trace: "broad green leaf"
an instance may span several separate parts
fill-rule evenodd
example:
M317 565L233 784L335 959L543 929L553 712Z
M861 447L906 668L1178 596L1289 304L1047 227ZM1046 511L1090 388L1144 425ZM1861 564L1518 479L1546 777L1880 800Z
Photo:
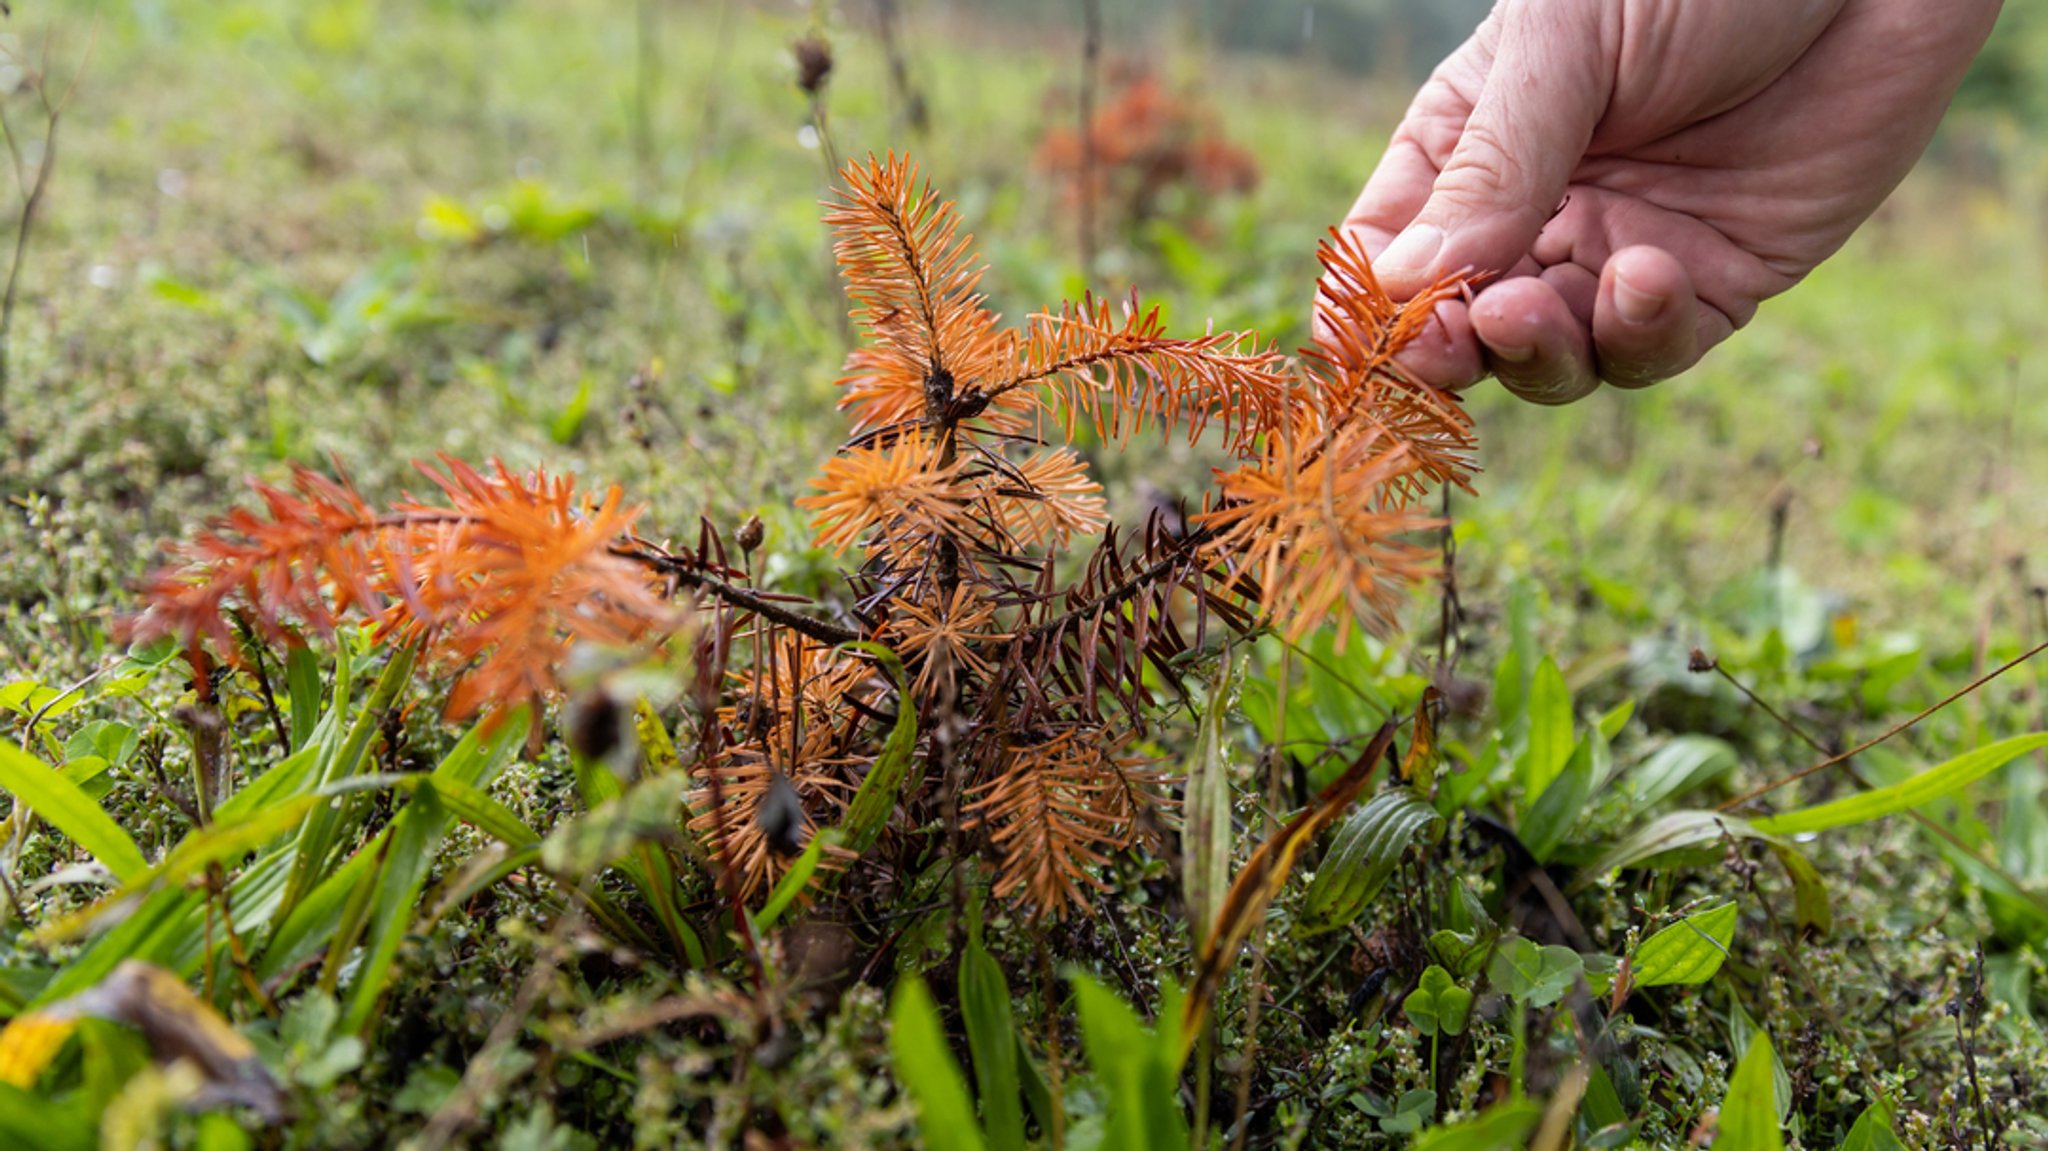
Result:
M436 778L429 783L442 802L455 817L469 824L514 850L537 848L544 839L500 801L478 788L453 778Z
M1496 949L1489 968L1489 979L1496 988L1531 1006L1542 1007L1556 1002L1582 974L1584 964L1577 952L1559 945L1539 946L1525 937L1516 936L1502 940Z
M1543 1114L1542 1105L1532 1099L1496 1104L1472 1119L1422 1132L1412 1145L1412 1151L1502 1151L1509 1148L1520 1148Z
M1905 1151L1904 1145L1895 1133L1889 1108L1881 1099L1870 1104L1859 1116L1837 1151Z
M1590 735L1578 742L1565 766L1527 809L1517 833L1538 862L1547 862L1577 822L1593 789L1596 735Z
M1631 983L1636 987L1705 983L1719 970L1727 956L1737 922L1737 906L1730 902L1689 916L1653 934L1638 947L1631 961Z
M964 1078L947 1045L936 1005L922 981L911 975L900 982L892 1005L889 1043L896 1076L916 1104L919 1130L927 1146L937 1151L980 1151L984 1146Z
M1024 1146L1018 1038L1012 1021L1010 992L1000 967L979 941L970 941L959 970L959 989L962 1012L988 1141L994 1151L1023 1151Z
M901 661L891 650L879 644L863 641L845 645L868 653L883 665L898 690L897 715L889 737L849 803L843 825L847 848L856 855L865 853L879 837L898 804L915 757L914 752L917 741L916 708L903 702L909 698L906 676Z
M1728 1090L1719 1112L1719 1133L1712 1145L1717 1151L1784 1151L1784 1140L1776 1102L1774 1078L1774 1053L1768 1036L1760 1034L1752 1039L1730 1078Z
M1543 793L1571 759L1574 747L1572 732L1572 697L1561 671L1552 659L1545 657L1535 671L1528 704L1529 726L1527 743L1517 767L1517 774L1525 796L1534 797Z
M148 864L132 838L75 784L15 743L0 740L0 787L14 796L17 805L28 807L98 860L123 883L133 882L147 870Z
M1319 932L1340 928L1356 919L1378 897L1408 849L1416 843L1433 844L1441 840L1447 823L1432 805L1412 788L1398 787L1379 792L1351 815L1333 837L1327 855L1310 883L1299 921L1304 932Z
M1232 813L1226 718L1235 681L1236 661L1227 654L1222 659L1204 711L1188 767L1185 792L1182 873L1183 892L1195 945L1200 946L1211 932L1230 883L1231 825Z
M1391 1112L1380 1119L1378 1124L1383 1132L1396 1135L1411 1134L1419 1130L1436 1113L1437 1101L1436 1093L1429 1089L1412 1089L1402 1093L1395 1102Z
M1918 807L1954 792L2023 755L2048 746L2048 734L2039 733L2013 737L1971 751L1895 784L1755 821L1756 829L1771 834L1786 835L1816 831L1865 822Z

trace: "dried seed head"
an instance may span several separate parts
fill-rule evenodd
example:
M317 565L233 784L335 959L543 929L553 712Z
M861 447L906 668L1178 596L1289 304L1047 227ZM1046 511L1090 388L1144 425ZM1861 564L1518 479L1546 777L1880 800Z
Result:
M1703 674L1713 671L1717 666L1716 661L1701 649L1695 647L1690 653L1688 669L1693 674Z
M808 95L815 96L822 90L833 68L833 56L829 43L819 36L809 35L794 42L791 47L798 71L797 82L800 89Z
M735 541L744 554L750 554L760 547L764 539L765 533L764 525L758 515L751 515L738 529L735 536Z

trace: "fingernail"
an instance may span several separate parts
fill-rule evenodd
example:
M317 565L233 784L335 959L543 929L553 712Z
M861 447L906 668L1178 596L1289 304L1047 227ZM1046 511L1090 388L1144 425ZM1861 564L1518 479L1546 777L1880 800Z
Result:
M1430 270L1443 243L1444 235L1440 229L1432 225L1418 224L1407 228L1385 249L1374 263L1375 270L1383 275L1413 276L1426 273Z
M1614 301L1617 314L1626 324L1644 324L1656 316L1662 308L1665 301L1663 297L1644 292L1631 286L1624 277L1617 275L1614 282Z
M1535 355L1535 348L1531 346L1519 346L1515 345L1501 346L1488 345L1488 349L1494 359L1517 365L1529 362Z

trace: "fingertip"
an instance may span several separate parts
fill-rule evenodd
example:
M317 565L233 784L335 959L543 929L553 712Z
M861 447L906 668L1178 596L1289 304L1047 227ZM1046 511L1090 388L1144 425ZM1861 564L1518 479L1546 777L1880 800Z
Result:
M1471 325L1492 373L1508 391L1527 401L1545 405L1562 405L1584 398L1598 387L1599 378L1593 371L1589 334L1554 286L1532 277L1515 277L1483 290L1471 306Z
M1690 276L1678 259L1662 249L1640 244L1614 253L1603 270L1593 317L1594 346L1601 378L1617 386L1634 389L1656 384L1683 371L1697 361L1701 351L1696 293Z

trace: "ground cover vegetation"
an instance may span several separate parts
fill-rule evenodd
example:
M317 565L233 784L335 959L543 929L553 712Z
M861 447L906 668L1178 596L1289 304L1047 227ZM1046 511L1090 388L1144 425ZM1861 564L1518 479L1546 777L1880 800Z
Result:
M15 10L0 46L13 260L0 332L6 516L0 519L0 1017L0 1134L23 1147L117 1147L2004 1147L2048 1140L2042 948L2048 937L2048 690L2043 491L2039 143L2021 124L2039 94L2031 18L2004 27L1931 161L1851 248L1683 381L1554 412L1418 386L1390 362L1428 304L1387 301L1360 253L1319 231L1348 201L1402 87L1226 45L1231 19L1194 7L1023 20L1001 6L264 2Z

